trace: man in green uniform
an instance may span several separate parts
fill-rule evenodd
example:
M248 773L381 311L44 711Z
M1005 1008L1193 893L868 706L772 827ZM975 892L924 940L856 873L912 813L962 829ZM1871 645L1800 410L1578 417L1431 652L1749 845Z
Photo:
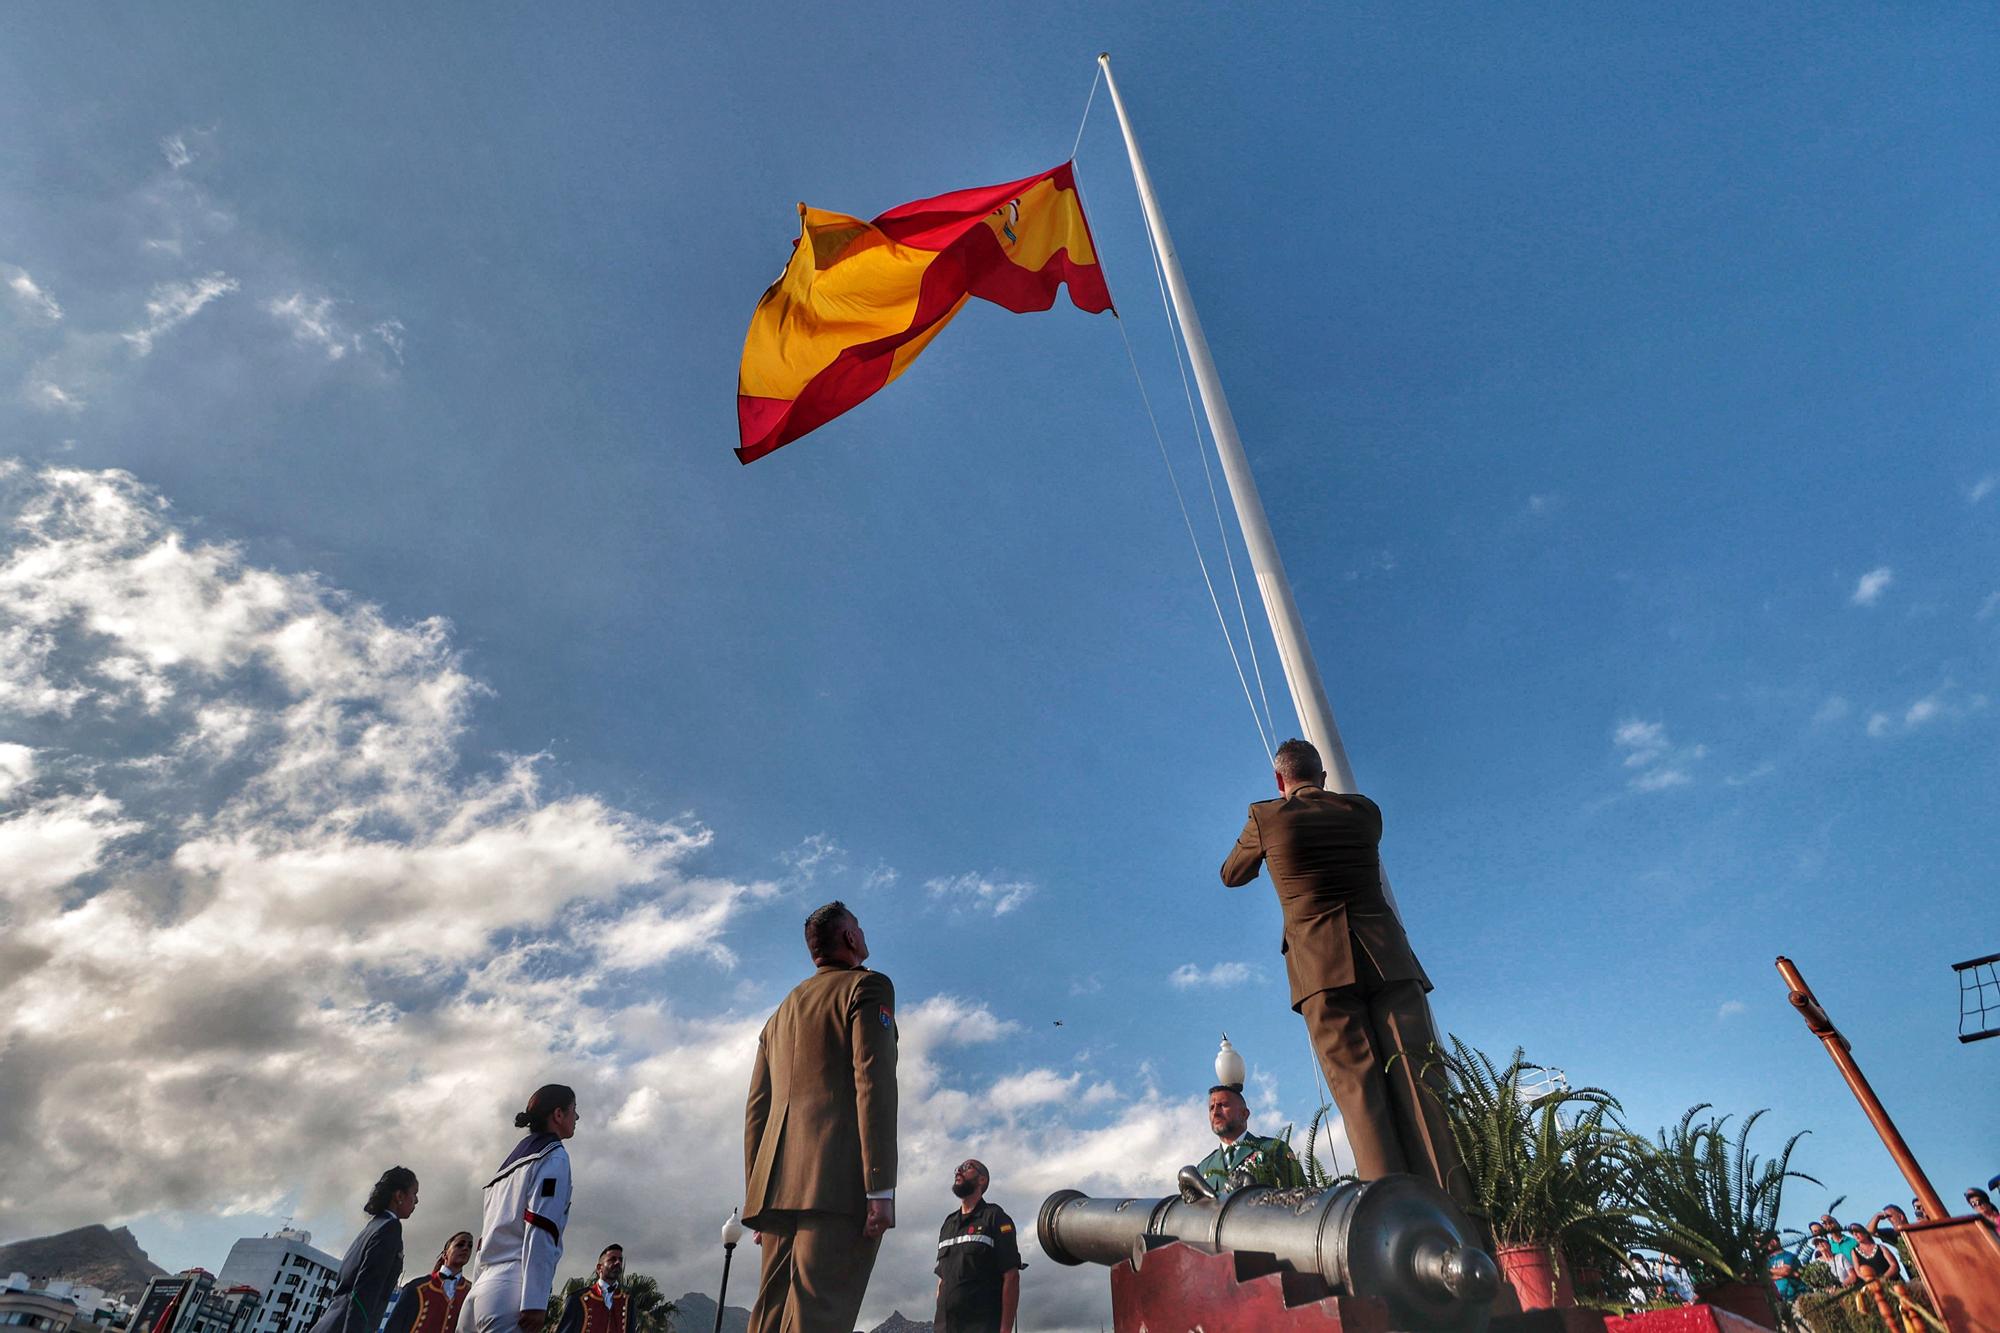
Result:
M1196 1168L1219 1199L1239 1189L1255 1186L1278 1188L1304 1187L1307 1182L1301 1165L1291 1147L1281 1139L1258 1136L1247 1132L1249 1113L1239 1084L1212 1086L1209 1095L1208 1112L1211 1128L1221 1142Z
M970 1158L956 1168L952 1189L961 1202L945 1219L940 1229L936 1273L939 1280L934 1326L938 1333L1014 1333L1022 1263L1014 1222L1004 1210L984 1199L991 1177L985 1165Z

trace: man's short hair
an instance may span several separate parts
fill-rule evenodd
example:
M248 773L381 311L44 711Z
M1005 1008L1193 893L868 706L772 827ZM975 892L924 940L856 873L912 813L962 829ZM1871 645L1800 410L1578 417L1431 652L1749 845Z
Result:
M598 1258L600 1262L607 1255L614 1251L618 1252L622 1255L622 1244L613 1243L606 1246L600 1252Z
M1325 772L1323 762L1316 748L1306 740L1294 738L1286 741L1278 747L1273 760L1274 768L1288 780L1295 782L1316 780Z
M1219 1092L1232 1094L1247 1107L1247 1100L1243 1095L1242 1085L1226 1084L1220 1084L1210 1087L1209 1092L1210 1097Z
M824 957L835 946L837 933L843 922L854 919L851 912L841 900L834 900L815 909L806 920L804 928L805 941L812 957L816 959Z

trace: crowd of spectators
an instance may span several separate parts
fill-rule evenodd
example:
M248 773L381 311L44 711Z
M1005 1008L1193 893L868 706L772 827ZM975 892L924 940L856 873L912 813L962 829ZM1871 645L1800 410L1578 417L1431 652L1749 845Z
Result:
M1796 1327L1795 1304L1824 1291L1850 1295L1872 1307L1888 1327L1914 1333L1926 1323L1911 1307L1910 1283L1918 1279L1902 1233L1912 1222L1926 1219L1922 1205L1913 1199L1910 1213L1891 1203L1865 1222L1842 1223L1830 1212L1823 1215L1790 1245L1775 1234L1766 1239L1767 1268L1778 1302L1781 1322ZM2000 1188L1998 1176L1986 1188L1968 1187L1964 1197L1971 1211L2000 1233L2000 1208L1996 1208L1990 1191Z

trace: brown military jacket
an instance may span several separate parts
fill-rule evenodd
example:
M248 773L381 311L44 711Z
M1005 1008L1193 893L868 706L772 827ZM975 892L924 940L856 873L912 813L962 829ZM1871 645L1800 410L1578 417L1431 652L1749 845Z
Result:
M767 1211L826 1211L865 1216L868 1194L894 1189L896 1183L897 1041L892 984L885 974L825 963L785 998L760 1034L746 1110L744 1224L756 1228Z
M1245 828L1221 869L1222 882L1231 889L1250 883L1267 863L1284 917L1283 944L1293 1009L1319 991L1354 984L1358 980L1353 950L1358 942L1384 981L1418 979L1427 991L1432 988L1382 890L1378 848L1382 829L1381 810L1364 795L1336 795L1314 786L1297 786L1286 797L1251 804Z

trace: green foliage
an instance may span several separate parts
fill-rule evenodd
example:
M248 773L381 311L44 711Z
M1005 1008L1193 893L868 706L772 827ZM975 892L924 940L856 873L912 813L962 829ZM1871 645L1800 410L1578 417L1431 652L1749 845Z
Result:
M1288 1124L1280 1136L1289 1145L1294 1146L1309 1189L1322 1190L1345 1181L1356 1179L1353 1174L1330 1171L1320 1159L1317 1150L1320 1139L1327 1129L1327 1118L1335 1108L1330 1104L1322 1104L1316 1111L1308 1124L1304 1148L1298 1151L1292 1143L1295 1127Z
M1453 1036L1451 1053L1437 1052L1431 1069L1442 1073L1440 1096L1471 1183L1476 1211L1487 1219L1497 1243L1559 1244L1572 1260L1621 1265L1633 1231L1627 1199L1642 1143L1618 1123L1619 1102L1598 1088L1532 1090L1547 1068L1527 1061L1519 1048L1505 1067Z
M672 1301L665 1299L656 1279L642 1274L626 1273L621 1280L631 1306L632 1316L632 1333L671 1333L670 1317L677 1308ZM571 1278L556 1292L552 1292L548 1308L548 1333L554 1333L564 1305L590 1286L595 1275Z
M1765 1267L1764 1238L1776 1232L1785 1181L1796 1178L1819 1184L1814 1177L1789 1169L1789 1161L1804 1132L1792 1135L1775 1159L1761 1159L1749 1151L1750 1133L1765 1111L1750 1114L1733 1140L1728 1133L1728 1116L1697 1119L1711 1107L1706 1102L1690 1108L1673 1129L1661 1128L1657 1145L1648 1145L1640 1168L1630 1175L1632 1211L1639 1217L1639 1243L1682 1259L1699 1288L1720 1281L1762 1281Z

